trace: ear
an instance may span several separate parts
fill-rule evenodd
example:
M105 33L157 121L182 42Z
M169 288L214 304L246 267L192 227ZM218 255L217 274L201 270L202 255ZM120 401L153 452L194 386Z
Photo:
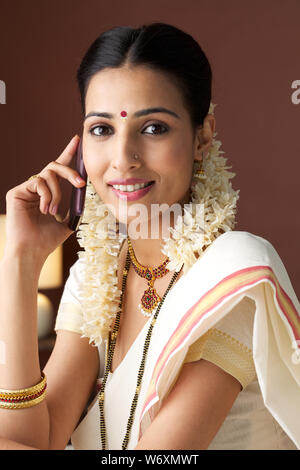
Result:
M199 126L196 132L194 144L194 160L202 161L202 152L206 153L211 146L216 126L216 122L215 117L211 114L207 114L203 122L203 126Z

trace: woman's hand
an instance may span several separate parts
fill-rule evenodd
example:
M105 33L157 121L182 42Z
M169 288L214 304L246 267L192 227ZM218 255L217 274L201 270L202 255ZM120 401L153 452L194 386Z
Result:
M68 180L73 185L77 187L83 187L86 182L78 183L75 177L80 177L79 173L68 166L76 154L76 152L80 139L76 134L72 139L61 154L56 160L51 162L39 173L39 177L27 181L9 190L6 195L7 210L6 223L6 242L4 254L29 252L35 255L44 263L50 253L52 252L68 238L73 232L67 225L69 218L69 211L63 220L52 212L54 206L58 207L62 197L60 184L59 182L61 178Z

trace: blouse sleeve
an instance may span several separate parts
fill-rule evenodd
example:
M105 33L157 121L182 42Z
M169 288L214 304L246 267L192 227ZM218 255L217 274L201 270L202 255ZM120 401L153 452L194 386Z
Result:
M245 296L227 315L189 347L184 363L196 361L202 358L214 363L228 373L235 377L240 383L243 390L255 378L256 372L252 352L252 338L255 307L255 302L250 298Z
M60 329L67 330L82 334L80 328L83 319L82 310L82 305L80 299L80 289L82 288L83 270L83 266L80 257L71 267L69 271L69 276L66 281L60 302L56 318L54 329L56 332Z

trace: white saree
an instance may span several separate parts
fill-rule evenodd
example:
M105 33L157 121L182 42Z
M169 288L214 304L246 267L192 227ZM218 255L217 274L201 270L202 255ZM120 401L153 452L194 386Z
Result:
M248 232L230 231L219 236L206 250L189 271L178 280L167 295L152 333L142 384L130 437L128 449L134 449L142 435L158 413L164 399L174 384L185 362L203 357L214 362L239 380L243 387L228 415L207 450L300 449L300 305L282 261L273 246L265 239ZM124 359L107 381L105 393L105 417L108 445L108 449L121 449L135 387L144 342L149 324L149 320L140 332ZM84 274L80 258L71 268L60 303L54 330L67 329L80 333L82 311L77 288ZM98 398L95 394L85 416L73 432L71 440L75 449L101 449ZM104 372L106 341L98 347L100 360L99 385Z

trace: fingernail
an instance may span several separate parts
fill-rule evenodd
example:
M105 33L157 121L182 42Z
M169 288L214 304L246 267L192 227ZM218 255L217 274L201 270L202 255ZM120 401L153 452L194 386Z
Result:
M82 178L78 177L76 177L76 181L79 183L81 183L85 182Z
M50 211L51 214L54 215L56 214L58 207L57 205L56 205L52 207Z

